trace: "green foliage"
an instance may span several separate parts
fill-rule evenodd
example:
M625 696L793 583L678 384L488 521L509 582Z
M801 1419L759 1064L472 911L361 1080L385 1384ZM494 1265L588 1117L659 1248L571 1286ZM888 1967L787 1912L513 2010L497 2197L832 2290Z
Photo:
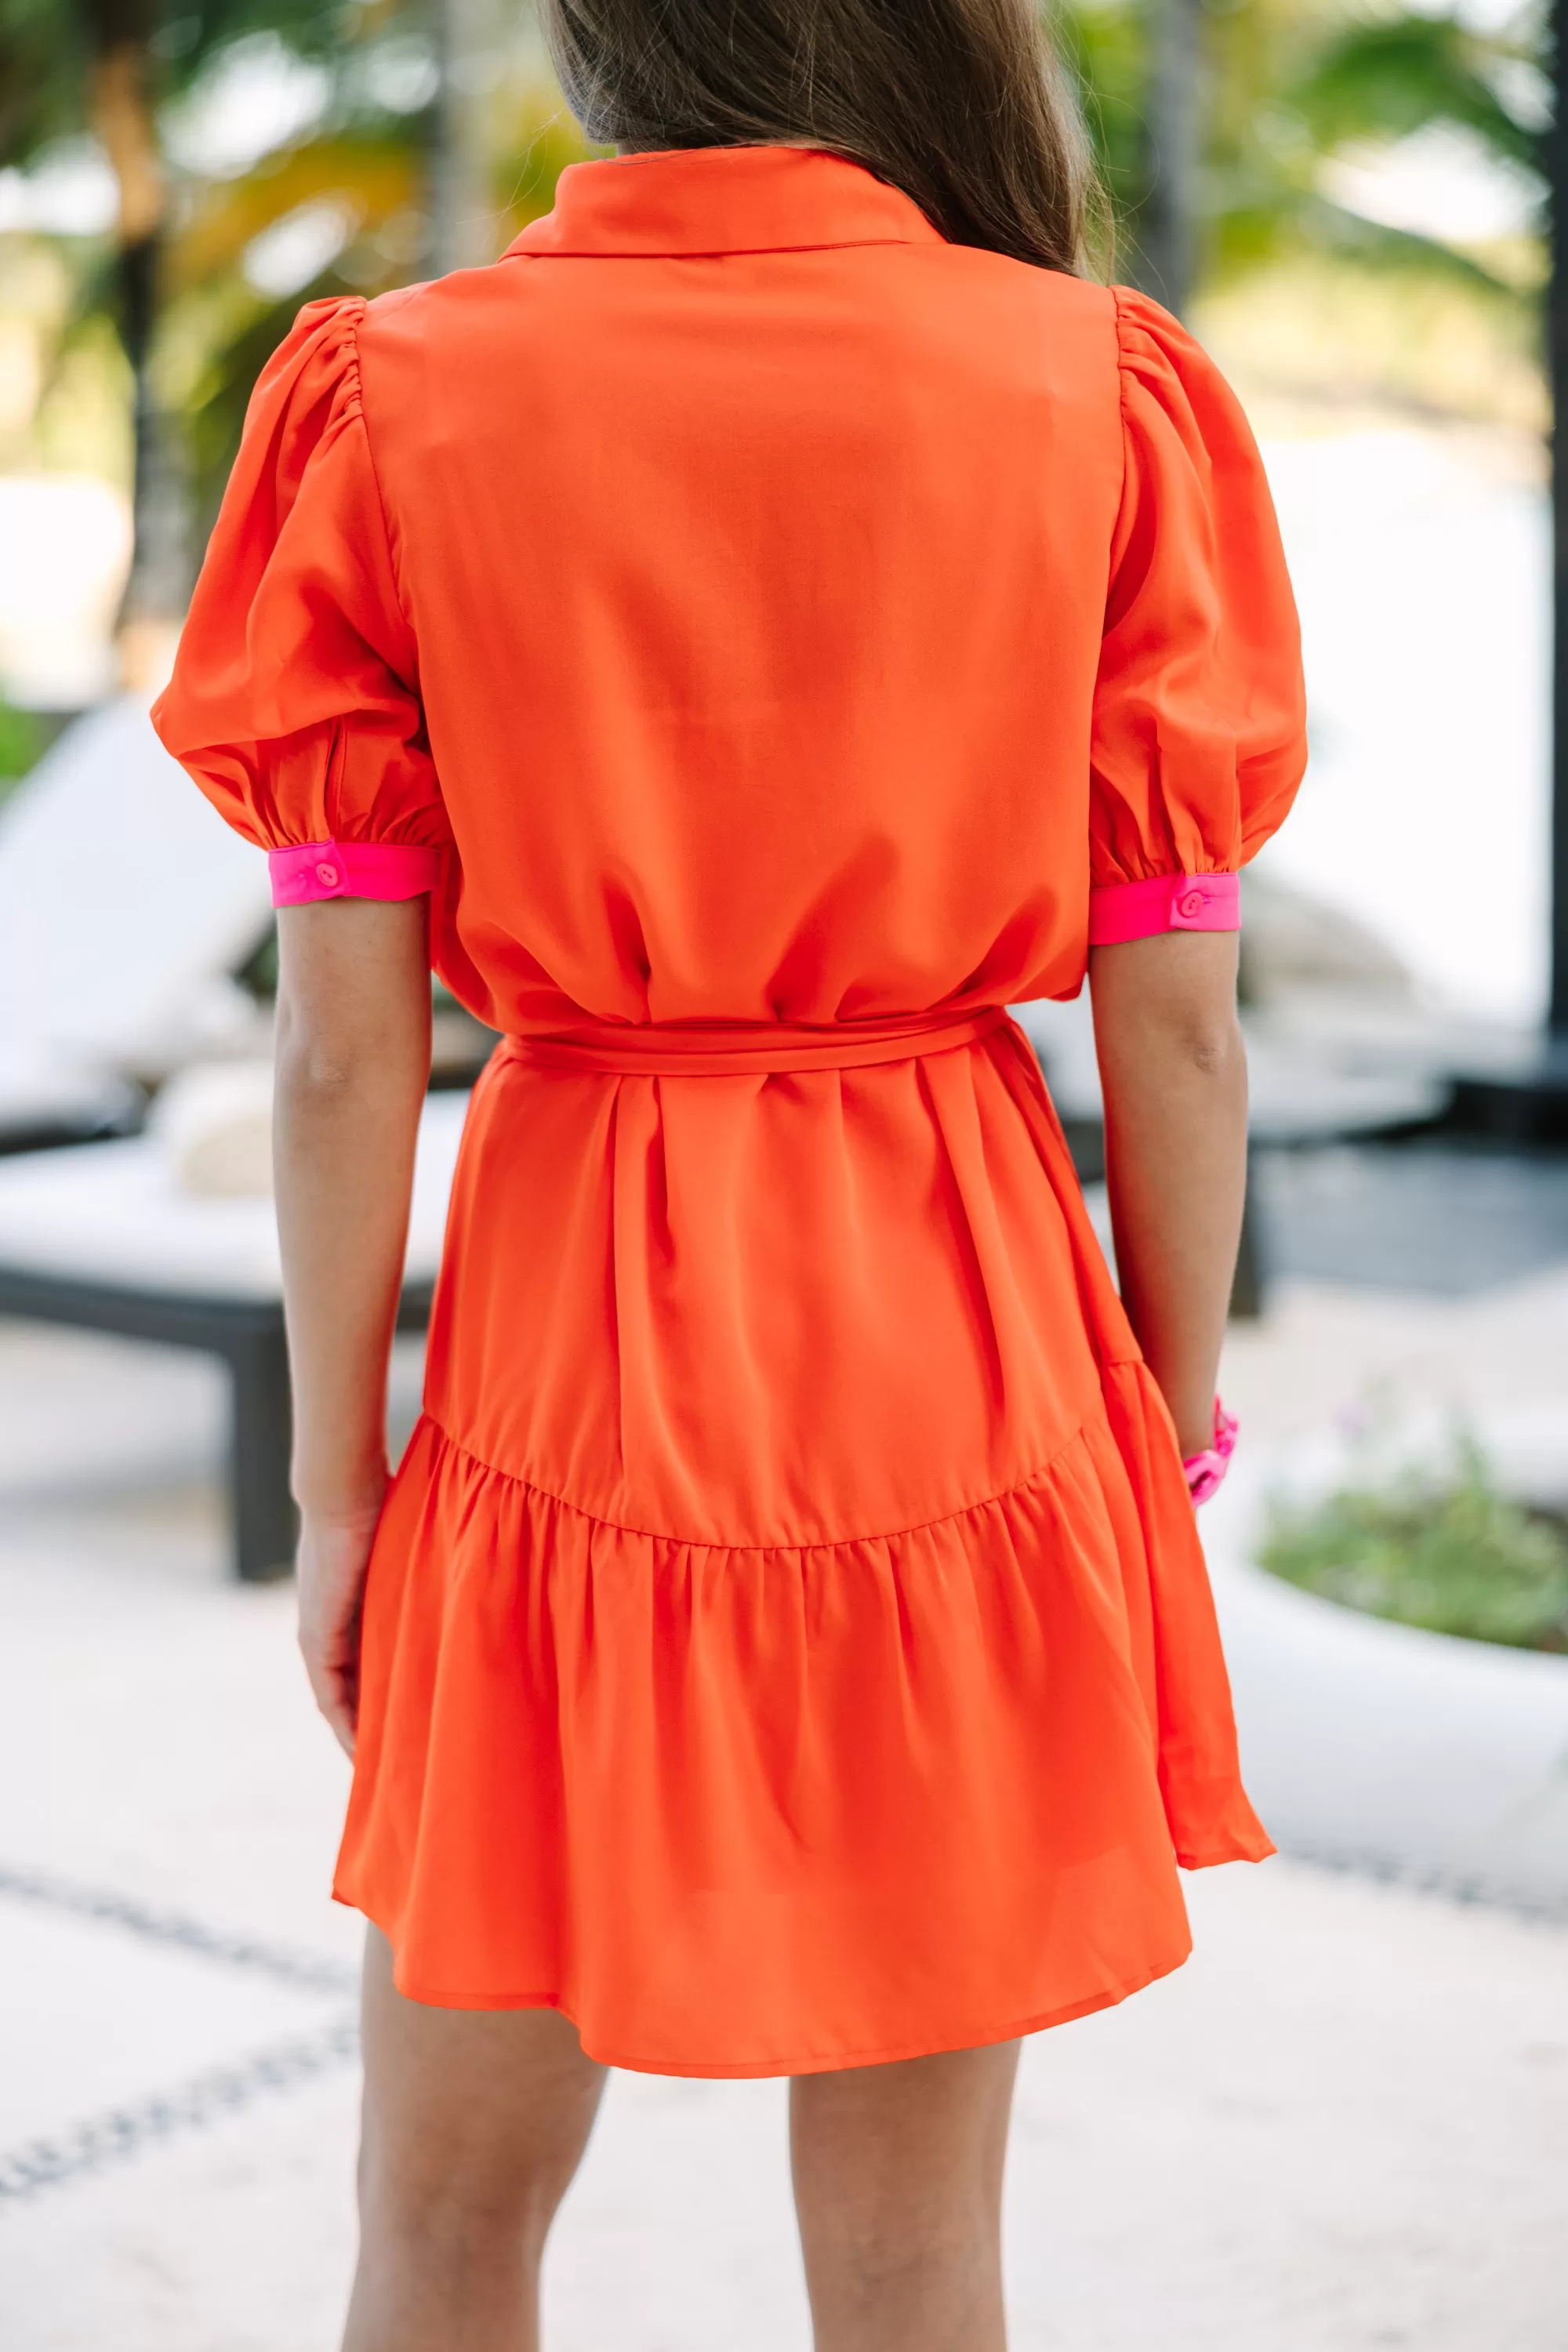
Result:
M1384 5L1353 11L1346 0L1207 0L1202 23L1204 147L1200 229L1201 274L1210 286L1274 262L1318 253L1366 268L1423 272L1494 292L1511 293L1485 261L1431 238L1382 226L1330 200L1321 188L1323 164L1345 146L1383 147L1442 123L1470 133L1507 163L1539 170L1545 92L1537 33L1528 17L1498 33L1477 33L1454 14ZM1119 275L1135 271L1138 222L1148 191L1149 10L1117 0L1065 0L1052 25L1082 92L1086 118L1121 226Z
M1451 1634L1520 1647L1568 1651L1568 1528L1547 1515L1532 1512L1498 1488L1479 1448L1461 1438L1447 1468L1437 1473L1408 1470L1385 1485L1352 1485L1307 1507L1275 1503L1260 1559L1268 1571L1320 1596L1379 1617Z
M40 723L31 713L16 709L0 698L0 801L5 797L12 785L28 772L45 748L45 732Z
M0 164L25 161L38 146L81 128L88 52L85 27L76 9L60 10L57 0L0 0Z
M50 141L84 128L88 119L90 59L100 50L123 41L144 43L160 96L177 95L231 43L258 32L277 33L301 58L328 60L337 56L362 20L383 20L391 12L382 0L0 0L0 165L23 162Z
M117 38L144 37L149 95L163 117L258 34L328 75L321 117L240 174L203 180L176 173L150 376L159 405L180 419L198 530L211 520L255 376L302 302L322 295L379 292L421 268L433 119L428 96L399 102L382 67L397 53L429 55L438 0L0 0L0 165L24 163L89 123L91 57ZM1204 0L1200 276L1205 291L1302 259L1444 281L1510 309L1510 333L1527 331L1530 268L1379 225L1334 202L1324 189L1324 164L1348 144L1376 148L1440 122L1458 126L1516 167L1536 163L1542 107L1541 31L1528 16L1494 33L1401 0ZM1136 277L1139 220L1148 194L1149 25L1155 0L1041 0L1079 84L1118 226L1110 274ZM510 3L482 129L497 248L551 203L559 169L586 152ZM313 278L281 296L263 292L247 257L264 231L312 205L338 205L353 233ZM75 280L75 310L54 338L58 362L90 330L116 332L121 296L108 240L58 239Z
M1404 137L1439 121L1473 131L1500 155L1531 167L1540 164L1539 132L1504 102L1499 88L1519 83L1517 75L1503 76L1502 68L1526 62L1529 52L1515 41L1479 35L1451 16L1398 16L1352 24L1330 41L1299 79L1291 100L1318 148L1327 152L1346 142ZM1524 90L1518 90L1512 102L1519 107Z
M348 293L374 295L417 276L426 261L433 110L419 68L431 58L437 10L430 0L0 0L0 165L27 163L59 140L89 128L92 57L126 37L143 43L148 99L165 131L175 126L178 108L260 36L271 71L281 56L325 70L321 113L243 173L205 178L169 166L174 198L160 268L160 311L147 365L156 406L177 419L198 542L209 525L236 450L247 398L258 372L305 301ZM513 17L500 48L481 62L500 76L482 111L497 249L552 201L559 169L586 152ZM353 232L313 277L277 294L247 264L251 247L270 226L312 206L335 210ZM53 364L97 324L119 332L123 298L110 238L59 238L74 290L69 315L49 332Z
M1066 0L1047 19L1056 43L1076 80L1100 173L1119 222L1131 222L1147 194L1147 141L1143 108L1148 72L1147 41L1142 13L1110 0Z

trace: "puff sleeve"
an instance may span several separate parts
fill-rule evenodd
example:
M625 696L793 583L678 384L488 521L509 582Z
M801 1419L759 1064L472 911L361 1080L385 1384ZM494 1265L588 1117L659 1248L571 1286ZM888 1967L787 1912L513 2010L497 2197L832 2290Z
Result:
M1215 366L1173 319L1143 296L1116 291L1124 467L1093 716L1090 806L1090 945L1178 929L1230 929L1238 927L1237 870L1284 820L1306 765L1305 708L1298 620L1269 491L1256 445L1238 404Z
M403 898L436 887L448 838L417 693L416 644L401 605L363 414L356 333L365 305L354 299L308 305L258 380L168 687L152 713L158 734L233 827L268 851L275 904L340 896Z

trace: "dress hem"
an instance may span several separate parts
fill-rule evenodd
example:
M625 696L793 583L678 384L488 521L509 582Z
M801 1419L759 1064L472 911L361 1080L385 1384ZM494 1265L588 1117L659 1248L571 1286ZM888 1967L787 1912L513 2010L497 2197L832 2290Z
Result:
M1258 1864L1276 1856L1279 1850L1275 1843L1260 1831L1258 1838L1243 1843L1239 1838L1228 1847L1190 1851L1180 1847L1174 1848L1174 1858L1179 1868L1190 1873L1222 1866L1237 1862Z
M790 2077L900 2063L955 2051L987 2047L1050 2029L1115 2006L1184 1966L1194 1949L1190 1934L1179 1951L1084 1998L998 2025L957 2029L952 2038L944 2034L904 2043L837 2053L716 2063L629 2055L587 2039L578 2019L561 1998L540 1990L510 1994L475 1994L414 1987L405 1978L394 1950L393 1986L404 1998L422 2006L471 2013L492 2013L546 2009L562 2016L578 2033L584 2055L595 2063L620 2071L692 2079L755 2079ZM360 1913L393 1944L390 1931L350 1897L334 1888L332 1899Z

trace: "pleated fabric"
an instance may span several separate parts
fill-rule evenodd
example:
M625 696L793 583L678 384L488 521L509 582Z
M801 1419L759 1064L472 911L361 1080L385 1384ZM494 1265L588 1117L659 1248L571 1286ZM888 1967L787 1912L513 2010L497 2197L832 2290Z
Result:
M434 967L505 1039L474 1093L455 1186L419 1423L383 1515L365 1593L360 1744L336 1889L387 1931L405 1992L444 2006L556 2005L607 2062L691 2074L802 2073L995 2040L1110 2002L1180 1963L1188 1943L1177 1870L1269 1851L1240 1785L1223 1656L1172 1428L1113 1291L1037 1067L1002 1006L1081 985L1090 887L1234 869L1283 816L1303 761L1300 649L1266 484L1244 420L1208 360L1154 305L944 241L906 197L835 156L765 148L637 158L568 173L555 211L497 265L376 302L310 306L262 378L158 726L225 815L266 847L371 841L437 851Z

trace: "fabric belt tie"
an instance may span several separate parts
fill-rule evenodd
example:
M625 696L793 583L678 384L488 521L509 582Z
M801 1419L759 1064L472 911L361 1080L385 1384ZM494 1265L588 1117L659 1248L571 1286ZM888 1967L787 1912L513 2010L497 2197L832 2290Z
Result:
M629 1075L720 1076L818 1071L889 1064L944 1051L973 1042L1010 1024L1005 1006L989 1005L959 1014L903 1015L821 1026L772 1023L724 1024L583 1022L565 1031L545 1034L510 1034L498 1049L498 1057L542 1067Z
M504 1037L492 1057L492 1066L512 1060L531 1066L630 1075L715 1076L837 1069L904 1061L994 1037L994 1065L1024 1121L1065 1218L1086 1327L1103 1377L1116 1366L1141 1361L1140 1352L1088 1215L1069 1150L1030 1042L1004 1005L992 1004L956 1015L931 1013L814 1027L782 1024L710 1024L581 1023L570 1032ZM1173 1444L1170 1470L1185 1494Z

